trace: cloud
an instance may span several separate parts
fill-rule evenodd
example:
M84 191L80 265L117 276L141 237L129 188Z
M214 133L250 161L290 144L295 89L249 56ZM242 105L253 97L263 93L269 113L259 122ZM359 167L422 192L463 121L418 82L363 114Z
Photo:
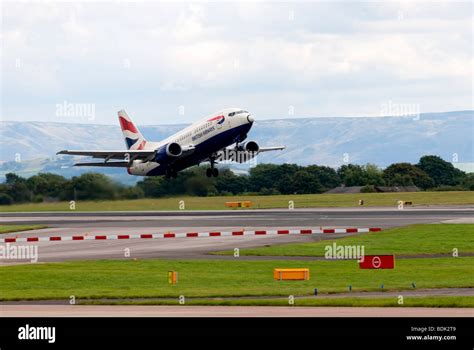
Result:
M3 97L4 104L2 114L7 120L34 119L51 120L54 105L65 100L97 104L98 122L115 123L115 110L123 107L135 110L146 123L175 122L179 105L186 105L189 112L179 121L189 121L223 107L240 105L266 117L287 117L288 106L295 106L295 116L344 115L363 115L377 113L380 104L390 100L400 103L418 103L424 111L467 109L472 108L472 14L469 3L443 3L401 2L349 3L309 2L294 4L259 2L229 3L145 3L141 2L69 3L50 2L45 5L33 3L5 3L2 36L4 57L2 69Z

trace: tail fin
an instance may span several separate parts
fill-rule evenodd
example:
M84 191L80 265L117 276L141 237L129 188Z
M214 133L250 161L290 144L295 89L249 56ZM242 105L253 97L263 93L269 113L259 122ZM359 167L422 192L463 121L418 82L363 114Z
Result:
M134 124L129 117L125 111L126 110L120 110L118 113L118 117L125 141L127 149L136 150L143 150L147 142L139 130Z

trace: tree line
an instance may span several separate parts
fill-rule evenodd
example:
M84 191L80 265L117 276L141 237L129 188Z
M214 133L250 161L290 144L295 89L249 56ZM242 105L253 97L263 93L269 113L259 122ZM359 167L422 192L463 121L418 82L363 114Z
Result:
M146 177L133 186L126 186L101 173L86 173L69 179L53 173L40 173L25 179L13 173L6 174L5 182L0 185L0 205L6 205L16 203L68 200L101 200L155 198L179 195L206 196L248 194L272 195L277 194L306 194L321 193L339 186L363 186L361 192L375 192L377 186L416 186L423 190L474 190L474 173L467 174L437 156L422 156L417 164L403 163L395 163L382 170L374 164L359 165L353 164L345 164L336 169L330 167L317 165L301 166L294 164L260 164L250 170L248 175L237 175L228 169L221 169L220 176L216 178L205 177L205 167L194 167L180 173L176 179L169 179L162 177Z

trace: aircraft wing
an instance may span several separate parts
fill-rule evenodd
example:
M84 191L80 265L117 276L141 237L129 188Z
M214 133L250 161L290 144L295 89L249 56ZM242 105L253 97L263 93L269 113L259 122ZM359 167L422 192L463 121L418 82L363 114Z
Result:
M275 146L271 147L261 147L259 148L258 153L266 152L271 151L278 150L282 150L286 148L286 146Z
M143 162L152 161L155 157L157 150L110 150L106 151L88 150L62 150L56 154L87 156L104 159L104 162L96 163L76 163L75 166L90 166L113 167L128 167L135 160L142 160ZM181 156L186 156L194 152L195 148L193 145L182 146L182 152ZM110 162L108 161L112 159L121 161Z
M63 150L56 153L58 154L86 156L88 156L95 158L100 158L104 159L104 162L96 163L77 163L73 166L89 166L112 167L125 167L129 166L132 161L138 159L145 161L153 159L155 155L156 151L154 150L120 150L116 151L112 150L108 151L84 150ZM112 159L118 159L122 162L108 162Z
M84 163L75 163L74 166L89 166L108 167L128 167L130 166L129 162L122 162L116 161L114 162L108 162L92 163L88 162Z
M95 158L102 158L107 161L111 159L120 159L122 160L128 157L133 160L136 159L144 159L148 158L153 157L156 151L154 150L112 150L108 151L86 150L63 150L56 153L59 154L74 155L85 156L89 156Z

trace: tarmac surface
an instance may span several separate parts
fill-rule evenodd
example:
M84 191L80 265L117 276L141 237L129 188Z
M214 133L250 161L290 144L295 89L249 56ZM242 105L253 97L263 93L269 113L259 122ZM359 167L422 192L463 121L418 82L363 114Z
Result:
M116 305L0 305L0 317L256 317L339 317L474 317L474 310L469 308L437 308L403 307L392 308L384 307L330 307L264 306L188 306L184 305L174 306L148 306Z
M440 207L434 207L414 208L406 207L402 211L396 208L378 207L296 209L290 210L286 209L199 211L145 211L123 212L45 212L23 213L0 213L0 218L3 224L45 224L57 227L71 228L92 227L96 228L129 227L232 227L236 226L241 227L249 226L256 227L334 226L359 227L389 227L406 225L416 223L428 223L472 217L474 213L474 207Z

